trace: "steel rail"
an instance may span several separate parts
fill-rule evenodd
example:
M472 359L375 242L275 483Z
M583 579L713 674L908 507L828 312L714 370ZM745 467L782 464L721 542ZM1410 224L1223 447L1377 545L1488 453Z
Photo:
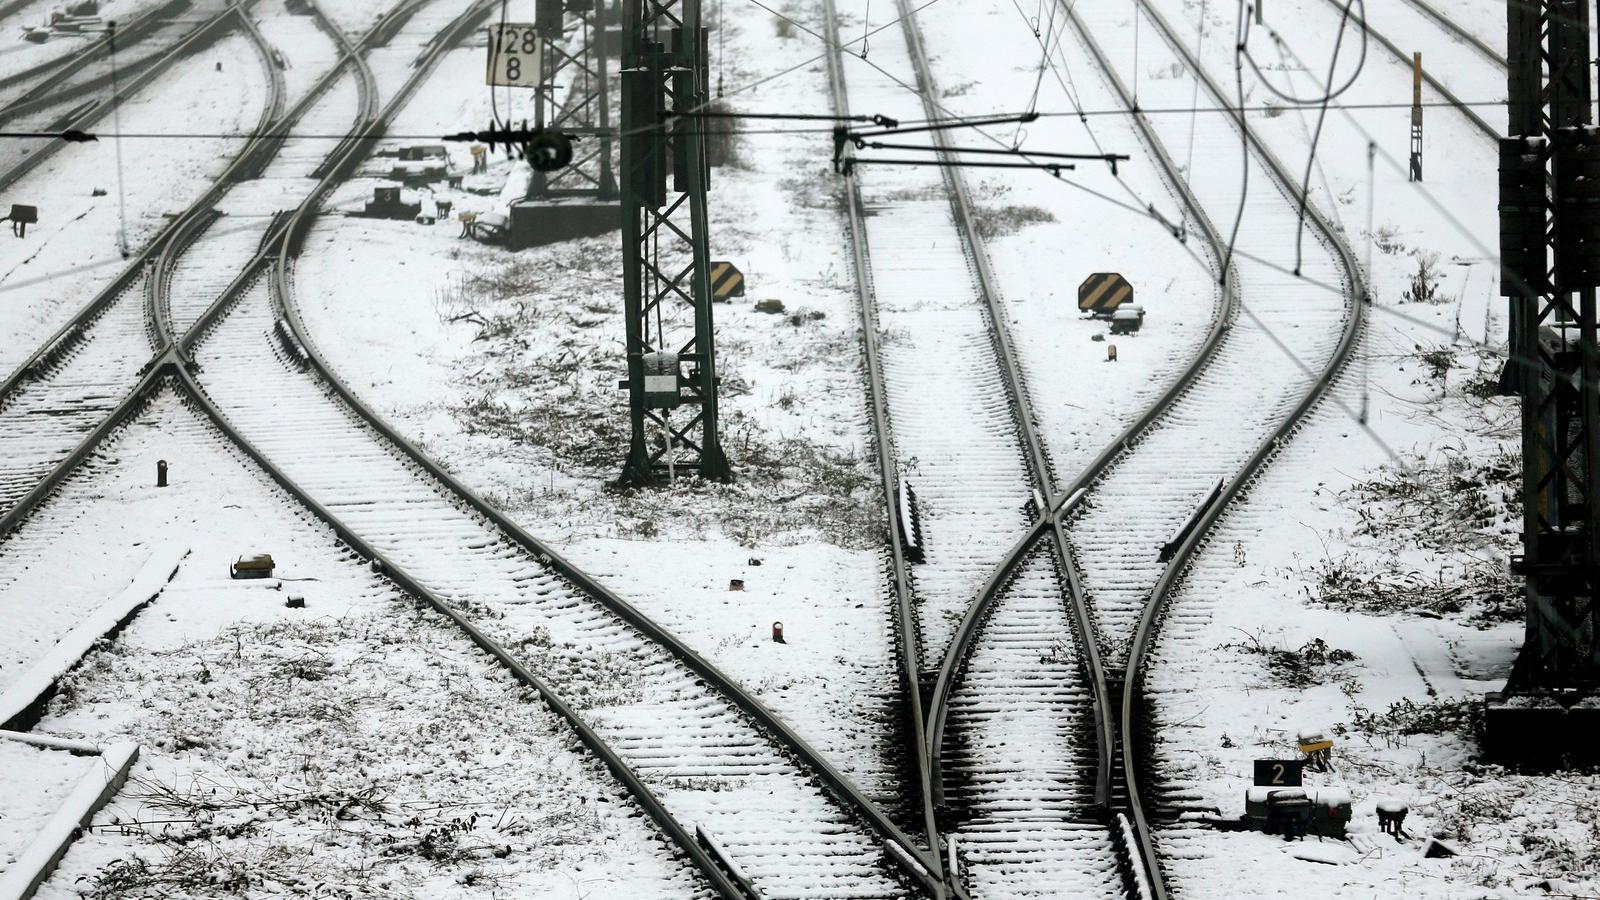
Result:
M377 96L376 80L363 54L380 40L392 15L409 15L429 0L406 0L380 18L367 32L352 43L314 0L307 0L318 25L344 50L341 56L296 103L294 107L270 126L272 152L263 156L258 167L250 177L257 177L290 136L290 129L344 76L347 65L355 70L358 89L358 111L351 134L363 132L376 116ZM189 336L200 334L218 319L256 276L260 269L274 258L277 241L284 231L292 213L280 212L264 232L259 251L213 301L181 338L171 335L170 305L164 302L158 305L158 326L175 342L180 355L187 359L193 342ZM318 170L335 155L348 151L348 136L326 155ZM164 247L161 265L171 265Z
M20 113L55 87L74 75L77 66L91 62L94 55L109 44L111 37L110 33L73 52L66 53L0 79L0 91L21 84L57 69L0 108L0 122ZM192 0L168 0L141 13L117 31L116 37L126 43L118 46L130 46L158 28L177 13L189 7ZM101 84L110 79L108 75L93 79L85 84Z
M700 846L692 834L678 822L633 769L581 719L574 709L548 684L503 647L403 569L364 540L274 465L228 421L195 379L188 364L169 346L148 368L139 383L57 468L61 478L41 482L23 504L0 520L0 539L10 535L19 523L122 426L145 409L160 389L171 384L192 406L197 407L225 437L294 500L329 527L337 538L405 593L423 601L450 620L522 683L535 689L547 706L571 726L584 746L602 762L679 850L688 856L718 895L729 900L760 900L760 895L747 892L738 882L724 873L716 860Z
M634 629L665 650L729 700L756 725L792 753L836 798L856 812L883 840L896 846L929 873L939 870L933 854L917 845L884 811L862 793L856 785L762 703L685 643L504 515L410 443L374 411L362 403L332 371L311 342L295 306L286 300L281 312L296 342L305 352L309 368L359 418L458 499L494 524L510 541L538 557L581 592L595 599ZM296 225L291 225L284 237L282 262L287 263L289 246L296 241ZM920 883L932 895L945 886L930 875Z
M248 177L264 168L270 156L263 158L263 150L271 143L262 137L275 110L281 109L284 100L282 75L272 63L270 47L252 21L246 31L261 53L269 73L271 92L255 136L246 144L206 191L181 214L162 227L147 245L133 256L117 277L49 337L0 384L0 409L26 383L39 375L64 353L84 338L88 329L105 311L146 269L149 264L165 255L170 240L189 227L190 219L208 208L230 188L233 182ZM239 7L230 7L225 16L235 9L248 21L248 15ZM165 347L164 342L157 341L156 348Z
M186 35L130 81L117 96L101 98L83 112L73 116L61 125L61 130L87 130L90 125L153 81L182 56L200 49L221 38L226 31L225 26L234 15L248 20L247 8L256 0L234 0L215 16ZM0 175L0 190L6 190L69 142L56 137L45 141L41 147Z
M1220 348L1237 308L1237 287L1231 270L1219 276L1219 301L1209 329L1182 373L1142 413L1100 451L1063 490L1051 496L1031 528L1021 536L964 615L945 654L931 703L930 744L936 754L941 746L954 686L975 646L978 633L1015 572L1046 530L1053 534L1067 582L1067 600L1074 617L1079 645L1090 649L1094 656L1086 661L1096 702L1096 802L1105 814L1111 812L1113 779L1118 743L1103 662L1098 659L1098 645L1080 575L1065 538L1063 521L1082 492L1098 479L1200 379ZM1222 269L1223 244L1205 212L1146 118L1137 111L1132 120L1148 150L1190 217L1199 224L1216 272ZM1137 110L1126 89L1101 58L1101 62L1126 106ZM1127 847L1130 857L1124 862L1148 870L1154 867L1153 854L1138 862L1131 857L1142 848ZM1069 16L1073 14L1070 4L1061 4ZM1128 752L1125 738L1121 750Z
M166 371L191 402L238 448L277 485L334 531L337 537L371 565L374 571L395 583L402 591L422 600L455 625L518 680L537 691L546 705L566 722L586 748L605 765L680 852L687 856L718 895L729 900L760 900L760 894L746 891L670 812L634 769L584 721L574 708L545 681L433 591L359 535L279 469L229 421L184 365L170 364ZM275 262L266 278L281 279L283 270Z
M1458 38L1472 46L1481 54L1499 66L1502 70L1508 67L1508 62L1505 56L1500 53L1474 34L1451 20L1426 0L1404 0L1429 18Z
M1302 205L1315 227L1332 246L1347 277L1349 315L1334 351L1311 387L1281 423L1260 444L1242 468L1224 485L1216 501L1211 503L1176 550L1153 589L1134 634L1124 674L1124 689L1119 722L1123 739L1123 771L1129 793L1134 833L1158 899L1168 896L1142 795L1139 765L1129 747L1133 736L1144 664L1154 646L1168 600L1213 526L1324 396L1352 354L1365 318L1365 306L1371 302L1365 276L1346 242L1314 202L1302 193L1297 181L1249 127L1242 112L1230 108L1226 95L1149 0L1137 0L1139 6L1220 107L1228 108L1236 126L1242 130L1258 161L1265 167L1286 195ZM1074 15L1081 34L1088 35Z
M670 813L640 777L575 711L552 687L437 595L360 537L277 468L225 418L194 377L191 361L170 335L170 326L161 320L170 258L163 253L151 278L155 297L147 307L147 322L162 344L132 390L24 499L0 518L0 541L11 534L119 428L145 408L162 386L172 383L191 404L199 408L223 434L283 490L331 528L336 536L397 586L442 613L520 681L536 690L546 704L573 728L581 742L602 761L677 848L692 861L719 896L732 900L759 900L760 895L747 890L740 881L724 872L718 861ZM257 258L267 260L267 274L253 260L242 278L270 277L281 284L283 255L291 242L281 230ZM182 248L209 223L208 207L176 223L165 248ZM412 82L424 79L431 64L412 75ZM453 41L442 42L434 56L453 45ZM337 76L342 68L342 60L327 77ZM375 89L375 82L368 77L361 84ZM310 102L296 104L296 117ZM480 11L488 10L493 0L479 4ZM352 144L343 152L352 153L358 145ZM412 8L428 0L414 0ZM363 101L363 111L372 105Z
M1437 92L1471 122L1473 126L1492 140L1498 141L1502 135L1472 109L1465 104L1451 91L1423 68L1422 78ZM1400 48L1380 32L1369 26L1365 19L1351 8L1348 13L1350 19L1358 24L1366 34L1376 40L1397 60L1407 66L1412 65L1412 57L1403 52ZM1336 0L1325 0L1343 13L1346 9ZM1504 68L1505 62L1503 57L1497 57L1490 51L1491 56ZM1415 6L1422 7L1417 0L1406 0ZM1437 12L1428 7L1428 11L1437 16Z
M1097 480L1199 379L1221 345L1237 309L1237 287L1231 272L1220 278L1220 300L1212 318L1212 325L1185 369L1167 389L1109 443L1059 493L1047 494L1047 507L1012 548L963 617L944 656L930 706L930 746L937 752L947 720L950 697L983 624L1004 588L1038 538L1047 531L1054 533L1059 546L1065 547L1064 520L1071 511L1076 496ZM1168 182L1193 220L1199 223L1217 270L1221 268L1224 247L1199 202L1142 112L1131 118ZM1096 778L1096 800L1103 807L1109 806L1114 759L1111 710L1097 706L1097 741L1102 751ZM1088 621L1089 614L1076 565L1065 565L1074 613ZM1106 65L1113 86L1129 107L1135 109L1127 89ZM1078 636L1082 644L1099 647L1091 626ZM1097 693L1104 694L1103 665ZM1063 6L1071 16L1071 5Z
M920 877L913 869L901 867L932 896L945 887L932 873L940 871L937 853L920 848L880 807L864 795L856 785L762 703L688 645L503 514L423 453L366 404L331 370L306 331L288 290L278 294L282 316L294 339L304 351L310 369L354 414L458 499L494 524L509 540L539 558L580 591L592 597L721 693L757 726L798 759L840 801L876 832L924 870ZM354 167L382 134L388 122L420 84L421 76L437 62L443 51L463 38L474 22L495 8L495 0L480 0L432 43L408 84L390 100L378 121L350 146L344 159L333 168L286 225L279 251L279 271L286 271L317 211L317 201ZM209 322L199 322L178 343L187 352L192 351Z
M210 206L238 181L258 176L269 164L285 136L261 137L267 130L264 122L257 136L199 199L164 228L118 277L14 372L0 388L0 410L14 393L84 337L89 327L138 277L148 272L151 282L146 321L155 346L154 355L143 371L146 375L170 359L188 366L192 363L183 345L172 340L168 302L165 298L166 278L180 250L216 215ZM358 50L365 45L365 36L352 45L315 2L310 3L317 25L348 50L289 111L278 117L270 131L281 132L300 119L322 95L332 88L352 60L368 77L362 79L363 95L376 90ZM90 448L129 414L120 405L35 487L0 518L0 540L6 536L71 473ZM213 304L213 309L224 305L245 287L274 256L275 241L266 240L260 252ZM270 68L272 49L258 29L249 29ZM266 105L265 114L283 107L281 76L271 82L280 93ZM131 397L148 389L147 379L134 387ZM428 0L405 0L405 6L416 5ZM273 223L280 233L283 224Z
M1024 376L1013 349L994 276L973 222L970 200L964 180L956 168L943 169L951 199L952 213L971 261L990 326L989 332L1012 405L1013 418L1036 493L1046 499L1055 493L1046 446L1038 434ZM1097 745L1096 796L1108 802L1111 791L1111 701L1105 689L1104 667L1083 596L1059 516L1049 521L1058 572L1065 575L1067 601L1091 698ZM956 635L964 642L962 648L947 648L928 714L928 750L935 798L942 799L941 747L953 681L956 676L950 649L962 649L961 659L973 642L977 628ZM928 121L948 118L933 99L940 95L927 58L914 10L909 0L896 0L896 8L916 75L918 91ZM954 162L947 131L931 131L941 161Z
M872 284L859 186L853 173L845 175L848 220L861 322L869 406L877 452L880 476L889 520L887 525L900 673L902 700L911 728L911 752L915 767L916 787L926 840L937 859L941 857L925 712L921 694L922 650L914 603L914 590L900 523L911 523L912 510L901 508L900 475L897 466L878 340L878 320ZM823 0L823 13L829 29L828 73L834 114L847 118L851 112L844 84L835 0ZM935 874L950 880L941 863Z
M858 787L754 697L676 637L511 520L420 451L363 402L332 372L306 332L290 293L280 280L275 294L284 321L314 374L362 421L465 504L493 523L509 540L543 560L554 571L674 657L729 700L756 725L788 750L840 800L860 817L887 842L895 845L927 873L938 871L937 854L919 848L877 805L863 795ZM281 280L316 214L320 200L361 161L446 50L465 38L476 22L495 8L495 0L479 0L433 40L405 85L391 98L377 118L351 143L285 225L277 251L277 277ZM179 340L177 345L187 356L226 310L218 303ZM937 878L923 877L922 886L932 895L944 887ZM918 873L906 870L915 881Z
M882 836L893 851L887 854L929 893L937 895L944 886L928 875L937 864L844 776L760 703L692 650L476 496L403 439L350 393L317 356L292 307L287 307L286 320L320 377L371 427L462 500L496 525L509 539L548 562L548 567L579 589L589 594L720 692L770 736L798 758L828 789ZM188 376L188 352L227 306L219 302L176 343L166 348L152 361L136 391L20 503L0 520L0 538L9 533L55 489L119 421L125 421L140 393L148 391L155 372L165 369ZM363 140L349 143L344 157L284 227L277 250L279 263L285 265L317 200L359 160L360 151L381 133L384 120L409 96L445 50L464 37L471 24L491 11L495 0L481 0L457 19L419 58L419 64L399 96L386 107L384 116L363 131ZM691 858L703 859L702 852L684 847Z

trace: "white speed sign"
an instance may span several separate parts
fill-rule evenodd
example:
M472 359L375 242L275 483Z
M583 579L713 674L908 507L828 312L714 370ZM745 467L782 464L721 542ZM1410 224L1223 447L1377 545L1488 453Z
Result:
M486 83L494 86L537 87L540 80L542 42L533 24L517 24L505 23L491 26L489 30L488 56Z

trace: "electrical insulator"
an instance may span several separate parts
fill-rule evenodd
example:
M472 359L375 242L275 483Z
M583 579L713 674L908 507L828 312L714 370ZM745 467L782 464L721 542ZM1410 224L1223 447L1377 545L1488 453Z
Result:
M548 172L559 170L570 164L574 155L571 139L566 135L559 132L539 131L534 133L523 148L523 152L531 167L537 171Z

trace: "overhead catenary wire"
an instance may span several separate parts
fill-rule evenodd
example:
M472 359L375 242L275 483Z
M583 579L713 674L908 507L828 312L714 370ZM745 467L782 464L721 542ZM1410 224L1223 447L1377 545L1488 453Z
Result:
M156 133L113 133L104 136L112 138L146 139L204 137L232 137L247 138L253 135L242 133L237 135ZM1074 182L1073 187L1128 210L1153 217L1168 224L1148 206L1131 205ZM1082 119L1099 116L1136 114L1126 110L1088 110L1078 109L1070 112L1038 112L1039 116L1076 116ZM1225 107L1209 107L1201 110L1192 106L1184 108L1140 109L1137 114L1154 115L1179 113L1193 115L1203 112L1231 112ZM1343 111L1358 109L1410 108L1410 103L1388 104L1334 104ZM740 133L796 134L805 133L826 133L829 129L771 129L762 131L745 131ZM1382 311L1430 328L1438 326L1384 307L1377 307ZM1284 268L1270 261L1236 250L1238 255L1292 274L1292 270ZM436 139L437 135L387 135L388 139ZM1260 111L1274 108L1269 106L1247 106L1241 103L1237 111ZM310 138L343 139L347 135L295 135ZM899 19L868 31L864 38L896 24ZM1470 105L1503 106L1505 101L1481 101ZM1448 106L1453 104L1440 102L1423 104L1429 106ZM939 1L930 0L917 9L924 9ZM1318 285L1324 289L1339 290L1332 285ZM749 89L753 84L735 90ZM61 136L40 134L39 136ZM1493 352L1495 348L1485 347Z
M82 141L129 139L134 140L184 140L205 139L249 141L259 138L278 138L291 136L288 132L236 131L193 132L189 131L121 132L114 129L109 131L0 131L0 138ZM1079 111L1039 111L1033 114L1038 119L1069 117L1074 118L1125 117L1131 116L1254 113L1280 112L1280 106L1256 104L1243 106L1221 105L1196 108L1186 106L1142 109L1136 112L1123 109L1091 109ZM359 136L348 133L308 133L294 132L295 139L340 141L351 139L367 142L410 140L442 140L444 136L437 132L419 133L386 132L382 135ZM1363 103L1331 104L1330 109L1344 113L1359 111L1410 110L1417 105L1409 102L1380 103ZM701 132L705 134L830 134L832 128L784 128L780 129L741 129L736 132ZM1506 108L1505 100L1463 102L1460 106L1475 108ZM1421 108L1456 108L1458 104L1442 101L1423 101ZM655 130L660 126L645 126L638 128L621 130L612 136L628 135ZM679 116L708 115L708 113L685 113L674 113ZM1001 146L1011 145L996 139Z
M1362 54L1350 79L1339 92L1330 90L1325 92L1320 101L1316 127L1311 140L1301 187L1295 246L1295 270L1300 271L1303 261L1303 243L1309 196L1310 180L1327 115L1329 103L1340 93L1353 85L1365 63L1366 53L1366 29L1362 28ZM1362 6L1363 18L1365 11L1364 0L1346 0L1330 59L1327 83L1332 85L1353 7L1358 1ZM1254 69L1255 64L1252 58L1251 64Z

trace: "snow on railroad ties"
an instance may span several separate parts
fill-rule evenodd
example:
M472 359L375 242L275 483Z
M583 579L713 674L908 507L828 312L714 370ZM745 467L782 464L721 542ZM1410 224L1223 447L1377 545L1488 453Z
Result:
M1374 38L1367 43L1368 65L1375 68L1358 79L1370 83L1378 79L1377 66L1399 71L1388 73L1387 83L1398 85L1411 76L1411 54L1421 52L1425 74L1441 83L1463 102L1478 104L1472 110L1498 130L1505 127L1504 101L1507 91L1506 70L1407 0L1366 4L1365 20L1368 28L1393 42L1407 58L1401 62ZM1306 39L1312 35L1324 35L1336 30L1343 10L1328 0L1301 0L1285 8L1289 13L1278 29L1290 40L1319 80L1326 78L1332 45L1326 38L1313 42ZM1423 84L1423 101L1430 104L1447 102L1431 85ZM1454 115L1442 106L1425 109L1425 127L1439 117ZM1502 8L1496 18L1502 47L1506 16ZM1409 111L1398 111L1384 119L1391 129L1403 112L1409 125ZM1351 36L1359 41L1359 27L1352 19ZM1438 11L1442 5L1436 0L1424 0ZM1341 51L1341 60L1353 61L1355 57ZM1343 72L1353 70L1353 62L1340 67ZM1304 83L1305 73L1295 76ZM1313 9L1320 4L1325 10Z
M88 335L53 365L43 368L21 383L0 409L0 509L9 510L120 403L152 353L145 312L145 279L136 277L91 327Z
M1373 303L1357 355L1326 401L1218 526L1171 605L1147 683L1154 710L1156 794L1179 808L1217 807L1229 819L1240 811L1252 757L1293 757L1299 728L1331 729L1338 773L1308 776L1309 785L1347 788L1355 797L1355 853L1327 865L1289 859L1278 838L1214 833L1189 825L1156 832L1178 896L1211 897L1220 882L1242 897L1327 893L1431 897L1501 897L1542 890L1594 894L1592 817L1571 812L1593 804L1592 778L1516 776L1471 764L1477 751L1472 722L1483 692L1501 686L1521 636L1521 589L1505 572L1521 513L1515 509L1516 407L1492 396L1506 327L1492 265L1479 248L1495 249L1493 142L1449 109L1429 108L1424 183L1407 183L1405 110L1331 112L1312 176L1313 198L1336 220L1359 255L1371 254ZM1270 22L1315 71L1325 65L1339 14L1322 0L1291 0ZM1417 847L1374 834L1373 807L1385 795L1411 802L1407 832L1448 838L1463 854L1452 860L1422 860ZM1304 166L1314 112L1252 113L1252 127L1290 166ZM1356 104L1409 97L1410 73L1374 43L1368 65L1341 101ZM1220 81L1232 78L1233 8L1214 5L1204 47L1206 67ZM1401 166L1376 161L1374 233L1366 234L1367 162L1365 129ZM1161 0L1176 29L1193 37L1193 11ZM1315 89L1304 70L1275 74L1303 95ZM1395 33L1386 9L1372 23L1405 47L1415 28ZM1265 102L1264 88L1246 73L1247 102ZM1283 237L1268 257L1288 263L1290 246ZM1158 68L1144 70L1147 93L1160 83ZM1353 420L1363 412L1376 440Z
M1060 484L1071 481L1112 436L1144 410L1188 363L1212 322L1219 291L1197 234L1182 246L1145 208L1152 204L1170 223L1180 223L1183 209L1132 125L1120 117L1096 117L1086 126L1072 116L1054 116L1023 125L955 132L955 145L994 148L984 132L1007 142L1020 137L1024 151L1129 154L1114 176L1104 162L1080 161L1058 181L1044 171L967 171L978 221L1009 318L1008 327L1023 364L1032 402ZM1073 36L1060 40L1058 30L1069 27L1058 13L1054 34L1036 38L1025 18L1009 5L970 5L919 17L933 68L944 92L938 101L954 115L991 116L1017 112L1017 101L1041 79L1040 110L1115 109L1117 97L1079 54ZM1134 286L1133 302L1147 310L1145 325L1133 336L1108 335L1106 321L1082 317L1077 308L1077 288L1084 278L1095 272L1121 272ZM1060 48L1045 72L1038 72L1040 39ZM1117 346L1117 362L1108 363L1108 344ZM967 37L979 31L991 37L979 43Z
M1051 548L1040 542L1000 597L951 697L943 758L947 801L966 815L950 829L961 850L967 879L975 899L1038 896L1043 885L1060 897L1117 896L1121 881L1111 839L1093 806L1094 748L1089 721L1092 717L1070 619L1062 601Z
M341 28L352 39L370 29L384 13L393 8L393 4L379 0L365 0L365 2L347 2L346 1L323 3L323 11L336 26Z
M925 661L940 658L961 615L1010 548L1025 521L1025 507L1031 495L1028 470L976 270L964 243L941 170L933 167L867 167L857 169L870 271L867 280L875 301L889 421L901 474L914 489L928 561L916 569L917 618ZM845 52L843 81L853 115L887 115L906 122L925 118L918 96L903 86L918 81L900 26L894 26L873 45L872 66ZM865 3L838 3L840 35L856 34L866 13Z
M291 108L342 55L342 50L330 35L318 25L316 18L303 12L289 12L287 0L265 0L254 5L251 14L268 43L276 49L283 63L282 70L285 86L285 108ZM325 7L363 9L362 4L338 0ZM386 8L379 2L369 2L365 7Z
M1320 372L1337 343L1348 311L1343 276L1331 251L1312 234L1307 235L1301 280L1240 256L1233 260L1243 309L1204 375L1092 491L1085 511L1075 517L1070 531L1101 626L1102 639L1120 654L1163 567L1158 552L1221 478L1230 477L1311 385L1312 379L1300 366ZM1185 121L1155 116L1154 127L1171 152L1181 139L1193 137L1195 157L1188 179L1204 211L1226 236L1239 199L1238 134L1227 116L1214 113L1194 117L1192 136ZM1272 183L1264 165L1250 159L1251 191L1239 232L1238 247L1269 260L1280 255L1295 226L1297 209ZM1078 10L1088 30L1112 61L1130 57L1131 29L1119 25L1123 14L1101 7ZM1190 103L1190 84L1166 78L1145 82L1142 102L1163 107ZM1148 40L1141 64L1159 71L1183 71L1167 46ZM1199 102L1209 110L1217 105L1201 91Z
M264 283L258 283L194 353L207 375L207 390L236 425L287 475L410 574L456 605L570 698L586 720L655 786L679 821L705 826L773 896L803 895L819 882L841 892L884 897L898 893L873 837L720 695L616 617L456 501L329 397L311 375L274 356L273 315Z
M0 355L0 369L9 372L126 265L118 252L119 184L115 140L67 145L7 192L12 198L38 206L41 220L24 239L0 241L0 332L6 336ZM131 134L190 132L236 136L256 127L268 95L268 84L254 45L244 36L235 33L195 55L181 60L125 104L119 113L121 130ZM126 208L129 246L140 247L165 223L165 216L179 211L207 188L243 145L240 137L155 138L122 140L122 189ZM110 116L91 127L110 131Z
M387 104L412 71L412 64L436 35L446 27L470 5L459 0L432 0L421 5L402 25L383 46L374 48L368 56L369 64L379 84L380 106ZM472 92L487 91L483 84L481 58L480 54L478 74L469 84ZM458 82L453 85L458 96L462 85ZM485 118L481 123L475 123L474 128L488 123Z
M1310 181L1313 200L1336 225L1363 264L1370 255L1373 272L1368 274L1375 295L1399 299L1424 260L1428 260L1441 298L1462 296L1481 316L1485 299L1499 306L1493 259L1498 252L1498 219L1492 193L1485 193L1498 168L1495 143L1454 110L1435 106L1425 110L1424 181L1408 182L1409 109L1338 109L1328 113ZM1331 33L1338 28L1339 14L1324 0L1289 0L1273 25L1312 71L1290 67L1275 84L1314 97L1326 77ZM1297 177L1303 175L1316 122L1316 108L1255 111L1248 116L1253 132L1273 149ZM1368 62L1340 102L1347 105L1409 101L1412 74L1375 41L1368 46ZM1213 8L1201 55L1206 70L1223 85L1232 85L1234 9L1225 5ZM1155 2L1179 35L1194 40L1194 14L1177 3ZM1262 255L1282 265L1293 266L1292 231L1265 245ZM1278 104L1246 68L1245 85L1249 106ZM1349 78L1357 54L1354 47L1342 55L1336 83ZM1160 81L1145 78L1146 89L1168 82L1193 85L1187 72ZM1378 141L1380 153L1368 178L1368 139ZM1476 110L1493 126L1502 125L1504 115L1491 108ZM1366 217L1369 196L1375 203L1373 234L1367 234ZM1407 34L1386 34L1406 51ZM1217 162L1222 168L1239 157L1237 149ZM1425 85L1424 100L1437 103L1440 99ZM1474 59L1475 70L1486 70L1487 63ZM1394 318L1379 308L1374 319ZM1252 195L1263 182L1252 178ZM1159 117L1184 122L1184 116ZM1463 316L1468 328L1477 324ZM1224 229L1231 218L1217 222Z
M1449 470L1450 460L1493 460L1504 448L1505 433L1491 426L1515 408L1465 392L1485 374L1468 370L1436 378L1416 360L1372 369L1370 420L1385 442L1407 454L1398 465L1332 400L1319 409L1246 495L1222 520L1173 599L1145 685L1152 710L1157 794L1182 809L1218 808L1229 819L1240 811L1254 758L1294 758L1300 729L1325 729L1335 739L1335 774L1306 774L1308 786L1344 788L1354 796L1356 854L1344 854L1335 865L1292 860L1280 838L1175 825L1155 832L1177 897L1209 897L1223 878L1241 898L1336 892L1429 898L1524 896L1547 877L1580 895L1593 892L1592 872L1582 873L1592 817L1571 812L1593 803L1600 786L1591 776L1517 776L1474 764L1473 714L1484 692L1500 688L1521 638L1520 597L1495 598L1497 579L1483 575L1503 567L1516 515L1447 521L1443 509L1476 509L1475 495L1493 501L1496 485L1468 486L1479 475L1473 466ZM1389 510L1384 485L1435 477L1450 479L1393 495L1416 498L1469 552L1423 543ZM1386 795L1411 804L1406 845L1376 833L1373 808ZM1450 840L1463 854L1447 861L1422 859L1419 844L1431 833ZM1362 403L1361 378L1352 371L1336 386L1335 399L1351 409Z
M716 307L725 442L739 474L732 486L686 485L667 491L618 494L604 488L618 474L626 444L626 395L614 387L623 370L620 253L617 232L515 254L456 239L459 228L325 216L313 227L295 274L296 296L312 339L354 391L465 482L679 636L756 694L875 799L894 804L901 796L887 756L895 679L881 559L882 505L871 464L860 371L860 338L844 226L835 209L826 135L748 135L735 141L738 162L712 170L713 254L737 262L750 285L748 298ZM396 133L427 134L480 126L491 118L488 92L480 88L482 48L449 53L395 122ZM813 58L820 47L796 32L785 38L760 9L728 7L726 40L761 52L726 57L727 84L748 83ZM827 84L818 62L738 95L742 109L813 109ZM338 189L329 205L338 210L360 209L375 181L357 178ZM497 197L451 191L457 210L496 210ZM527 170L495 153L490 172L511 181ZM756 313L753 300L782 300L783 314ZM458 172L471 164L463 145L450 145ZM769 640L773 621L784 622L788 644Z
M19 671L16 647L44 647L79 615L120 588L140 559L162 548L189 547L176 577L115 641L92 652L53 700L37 731L98 741L136 740L144 749L133 777L73 848L40 897L74 897L86 885L126 890L153 883L195 894L325 888L415 896L484 897L505 893L574 898L599 889L620 896L693 896L696 884L603 769L574 748L565 725L454 628L374 576L221 439L214 429L168 392L115 437L7 542L0 558L0 600L9 624L3 676ZM272 551L277 567L272 579L233 582L226 573L236 555ZM50 758L29 769L28 779L48 791ZM171 462L169 488L153 486L157 458ZM6 825L13 821L12 798L35 799L7 790ZM286 607L290 595L303 598L304 608Z
M341 138L352 130L360 110L360 91L358 78L352 69L348 68L298 121L272 161L263 172L263 179L296 179L309 178L335 148Z

